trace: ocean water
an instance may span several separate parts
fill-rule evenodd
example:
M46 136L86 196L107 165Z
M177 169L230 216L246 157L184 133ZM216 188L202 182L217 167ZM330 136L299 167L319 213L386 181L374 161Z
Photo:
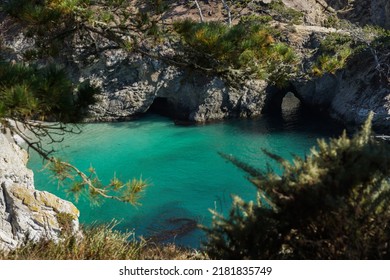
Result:
M250 120L232 120L205 125L187 126L177 126L170 119L149 113L138 120L116 123L85 124L81 126L83 133L76 135L68 135L63 142L56 146L56 156L73 164L85 172L91 165L95 168L100 179L107 184L114 175L123 180L142 177L150 183L139 203L143 205L136 207L116 201L105 200L99 205L93 205L83 196L77 201L66 193L66 187L60 187L47 170L43 169L42 159L32 153L28 166L35 172L35 184L37 189L49 191L65 199L71 200L80 210L80 222L88 225L92 224L107 223L113 220L119 221L118 230L134 231L137 236L153 236L164 242L174 242L183 246L199 247L205 237L200 229L192 229L193 221L210 226L212 217L209 208L227 214L230 208L233 195L238 195L247 200L255 200L256 190L246 178L246 174L220 156L218 152L230 154L256 167L265 168L268 162L278 171L278 166L262 153L261 148L290 159L295 155L304 156L315 143L317 138L325 138L340 135L342 128L327 118L312 115L307 113L298 106L289 106L281 114Z

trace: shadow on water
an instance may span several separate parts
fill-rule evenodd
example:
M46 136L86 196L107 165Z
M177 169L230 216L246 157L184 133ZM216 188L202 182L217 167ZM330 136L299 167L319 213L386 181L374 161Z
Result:
M306 107L301 105L298 99L293 94L288 93L283 100L282 106L281 110L277 110L273 113L267 113L260 117L255 121L249 119L247 120L232 121L232 125L239 129L243 130L247 133L260 134L265 134L282 132L286 133L293 132L315 132L326 137L335 137L339 136L345 127L340 123L325 114Z
M150 210L150 214L140 217L135 217L129 220L121 222L115 229L122 231L130 230L133 228L137 228L137 232L142 232L143 234L142 238L152 242L161 243L174 243L180 245L190 246L195 248L199 246L199 240L201 240L204 234L199 228L198 226L201 222L199 218L197 217L186 208L181 206L179 202L170 202Z

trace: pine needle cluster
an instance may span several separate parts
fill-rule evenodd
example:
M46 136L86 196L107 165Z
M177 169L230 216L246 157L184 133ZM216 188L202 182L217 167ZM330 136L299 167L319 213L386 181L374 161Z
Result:
M60 184L68 185L67 193L73 195L77 201L81 195L85 195L92 204L99 204L103 198L116 200L122 202L129 203L135 206L140 205L139 200L142 196L144 191L150 184L146 180L134 178L125 182L119 179L114 174L109 183L105 184L98 176L94 168L90 167L87 172L80 171L77 167L67 162L62 161L57 158L49 158L47 165L53 176Z
M95 96L98 92L98 89L94 87L87 81L78 85L74 85L71 81L67 72L62 68L56 65L52 64L45 67L41 67L19 63L12 63L0 60L0 119L5 118L9 118L21 121L31 119L43 121L59 121L66 123L79 121L84 115L87 107L95 102Z
M290 78L289 75L294 72L297 62L297 58L293 50L285 44L279 41L273 36L276 31L263 23L259 23L255 20L245 20L231 27L219 22L212 22L198 23L188 20L175 23L175 30L181 37L184 43L188 48L188 56L200 66L204 68L215 69L220 72L226 71L226 69L235 69L255 78L267 80L276 85L282 85Z
M311 71L314 76L321 76L326 73L330 73L335 74L337 70L344 68L349 58L359 50L359 44L355 42L351 36L337 33L330 33L321 43L319 49L319 55L316 60L313 66Z
M10 0L0 3L0 8L23 25L26 36L34 38L36 48L27 50L24 54L24 59L30 61L38 59L46 59L52 57L62 57L66 58L65 54L73 56L76 46L76 51L80 51L81 44L84 55L96 54L107 49L117 49L122 48L128 51L134 51L142 41L149 41L158 40L162 32L158 23L164 3L156 4L155 10L150 6L155 6L149 1L103 0L46 0L42 1L18 0Z
M281 176L271 171L267 173L256 170L237 160L227 156L231 161L251 175L251 181L258 189L257 202L246 202L236 196L228 219L214 212L213 226L206 230L208 234L207 251L211 258L224 259L388 259L390 255L390 187L389 183L390 171L390 147L388 143L379 142L373 137L371 129L372 114L359 133L350 139L345 133L340 137L329 141L319 140L317 148L313 148L306 158L295 157L292 162L268 153L271 157L279 162L284 170Z

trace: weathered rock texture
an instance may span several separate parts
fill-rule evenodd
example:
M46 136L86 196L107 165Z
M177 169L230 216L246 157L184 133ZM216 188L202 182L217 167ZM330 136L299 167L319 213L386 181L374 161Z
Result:
M378 25L384 28L390 29L390 1L386 0L303 0L282 0L286 6L303 12L304 16L305 22L311 25L318 25L324 23L330 16L335 15L339 17L361 25L371 24ZM269 0L266 2L277 1L275 0Z
M71 51L55 62L64 64L71 74L75 82L89 79L101 88L98 103L90 108L90 121L108 121L129 119L138 114L146 113L150 108L178 119L201 122L233 117L251 117L260 115L265 107L273 111L272 104L278 104L285 93L277 92L279 101L267 105L269 95L274 93L264 81L250 80L228 79L188 67L180 67L157 57L173 58L175 54L172 47L167 44L156 47L150 53L155 55L149 56L118 49L111 41L97 35L89 42L87 34L78 34L68 43ZM375 120L378 127L387 130L389 117L388 104L389 97L388 84L383 83L376 70L376 64L371 55L367 54L348 64L346 69L335 74L309 80L293 82L297 96L307 105L321 108L328 111L334 116L346 122L360 123L366 116L366 112L372 110L377 113ZM288 34L286 43L293 47L302 59L303 68L308 70L320 41L329 32L347 32L321 26L330 16L338 15L362 24L369 23L379 24L384 27L389 27L390 13L390 2L386 0L374 0L370 1L360 0L351 1L343 0L282 0L286 6L303 12L304 20L303 25L294 25L278 22L278 27L284 32ZM2 51L9 60L22 60L22 52L34 48L34 40L23 35L23 28L0 12L0 40L4 47ZM189 9L179 0L169 15L170 20L191 16L196 19L198 15L197 9ZM209 6L213 10L206 14L206 20L220 19L224 10L222 6L207 4L212 1L200 1L205 12ZM251 2L254 7L244 9L244 14L258 13L265 4L275 0L259 0Z
M208 75L198 70L182 69L148 57L133 53L129 54L122 50L109 50L104 52L87 64L79 61L74 64L74 72L75 79L82 80L88 79L101 88L101 93L98 98L100 102L91 108L89 121L109 121L128 118L132 116L146 112L156 100L164 100L164 106L169 107L169 115L178 119L201 122L232 117L251 117L260 115L263 106L265 89L267 85L264 81L252 80L244 81L238 86L233 86L219 77ZM155 109L159 111L158 104Z
M384 28L390 29L390 1L386 0L352 0L320 0L322 1L326 1L327 4L336 10L339 16L352 21L363 25L368 24L373 24L381 26Z
M375 112L373 123L379 132L390 133L390 80L387 71L383 72L380 70L373 54L369 51L365 51L352 59L348 64L346 68L338 71L334 74L327 74L321 77L308 81L295 83L295 90L300 100L311 107L327 110L332 116L346 123L357 124L362 124L367 118L370 111Z
M79 212L77 208L71 203L61 199L52 194L45 191L37 191L34 187L33 172L25 166L29 156L27 152L8 140L4 134L0 133L0 250L6 250L13 249L27 241L36 241L42 239L47 239L58 240L60 234L63 226L63 218L71 219L71 229L75 234L78 230L79 224L78 220Z

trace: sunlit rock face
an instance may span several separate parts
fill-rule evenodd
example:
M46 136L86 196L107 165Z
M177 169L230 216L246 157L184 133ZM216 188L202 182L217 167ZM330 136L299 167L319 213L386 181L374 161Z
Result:
M71 229L72 233L77 233L79 229L79 224L78 220L79 212L77 208L70 202L63 200L48 192L35 190L33 176L33 172L26 167L28 156L27 152L14 143L7 137L3 134L0 134L0 250L8 250L13 249L27 241L37 241L41 239L49 239L57 241L60 237L63 226L60 216L65 216L70 219Z

